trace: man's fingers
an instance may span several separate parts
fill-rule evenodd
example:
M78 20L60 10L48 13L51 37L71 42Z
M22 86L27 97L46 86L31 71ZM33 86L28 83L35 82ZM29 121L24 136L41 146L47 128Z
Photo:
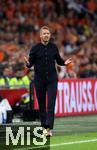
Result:
M73 62L72 58L70 58L65 61L65 65L66 65Z
M26 57L24 57L24 59L27 63L28 62L28 58Z
M24 57L24 61L28 64L29 64L28 58L26 57Z
M28 61L27 57L24 57L24 60L27 61Z

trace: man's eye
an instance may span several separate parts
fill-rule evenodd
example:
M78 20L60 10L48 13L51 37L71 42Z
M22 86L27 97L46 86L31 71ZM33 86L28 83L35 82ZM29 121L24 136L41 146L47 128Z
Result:
M49 33L44 33L44 35L49 35Z

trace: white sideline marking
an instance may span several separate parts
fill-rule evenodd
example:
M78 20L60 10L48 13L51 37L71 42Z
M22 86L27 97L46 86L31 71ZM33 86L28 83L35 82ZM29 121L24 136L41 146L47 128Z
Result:
M83 143L96 142L97 141L97 137L96 139L84 140L71 142L67 142L63 143L55 144L50 145L50 147L53 147L67 145L78 144ZM48 146L39 146L35 147L22 148L12 149L15 150L27 150L38 149L43 147L43 148Z

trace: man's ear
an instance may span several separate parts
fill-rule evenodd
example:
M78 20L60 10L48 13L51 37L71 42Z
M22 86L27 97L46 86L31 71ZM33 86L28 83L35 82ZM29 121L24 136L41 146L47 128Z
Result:
M40 32L40 37L41 39L42 35Z

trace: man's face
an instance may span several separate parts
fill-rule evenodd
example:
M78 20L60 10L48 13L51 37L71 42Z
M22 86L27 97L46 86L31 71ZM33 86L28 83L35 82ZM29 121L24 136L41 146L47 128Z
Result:
M42 29L40 33L40 35L41 41L46 42L44 43L49 42L51 35L50 31L46 29Z

